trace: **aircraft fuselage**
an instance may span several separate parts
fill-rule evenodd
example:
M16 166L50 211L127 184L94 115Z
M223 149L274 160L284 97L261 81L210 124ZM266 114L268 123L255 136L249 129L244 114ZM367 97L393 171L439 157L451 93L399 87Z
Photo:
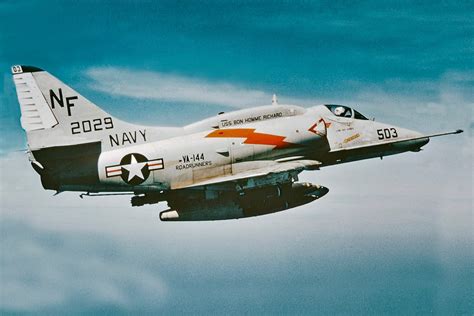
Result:
M415 137L422 134L401 128L372 121L332 117L323 105L309 109L300 115L270 117L264 120L256 119L246 122L242 119L234 119L238 124L232 123L230 127L218 128L181 135L166 139L104 152L100 155L98 167L100 181L114 190L130 190L130 184L137 190L177 189L202 182L211 178L232 174L239 164L246 163L246 168L252 168L252 161L288 159L295 157L304 157L321 161L321 166L394 154L410 150L415 150L424 145L427 141L416 142L407 146L380 148L387 140ZM136 173L127 169L135 163L139 166L147 164L150 170ZM374 151L367 147L363 153L357 152L351 153L350 148L368 144L373 145ZM219 118L221 123L228 124L229 120L224 115ZM335 149L340 152L331 153ZM340 151L348 148L348 152Z

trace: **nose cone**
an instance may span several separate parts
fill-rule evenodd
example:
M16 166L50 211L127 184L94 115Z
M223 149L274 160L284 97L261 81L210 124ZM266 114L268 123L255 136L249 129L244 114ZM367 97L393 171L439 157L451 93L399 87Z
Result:
M399 135L398 135L400 140L407 139L407 140L401 143L396 144L395 148L396 147L401 147L398 149L402 149L404 150L417 152L421 150L421 146L422 147L429 143L429 138L423 136L425 135L421 133L416 131L406 129L398 128L397 128Z
M424 137L425 135L419 132L415 131L409 131L411 132L413 136L411 137L415 138L419 138L417 139L412 141L413 143L413 145L416 149L412 151L419 151L421 148L422 147L429 143L430 140L429 137Z
M429 143L430 139L427 137L425 138L423 138L418 140L420 147L420 149L423 145L424 146Z
M398 132L399 134L399 138L419 138L424 136L422 133L415 131L407 129L397 127Z

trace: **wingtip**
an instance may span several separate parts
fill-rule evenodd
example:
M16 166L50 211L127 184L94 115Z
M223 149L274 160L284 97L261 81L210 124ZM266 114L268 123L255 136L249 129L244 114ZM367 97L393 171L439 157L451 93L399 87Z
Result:
M465 132L461 129L459 129L455 131L455 134L459 134Z

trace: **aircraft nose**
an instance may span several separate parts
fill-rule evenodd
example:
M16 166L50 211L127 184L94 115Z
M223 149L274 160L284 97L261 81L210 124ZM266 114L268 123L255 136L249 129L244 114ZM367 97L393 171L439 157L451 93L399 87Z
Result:
M417 148L416 148L412 151L415 151L416 152L421 150L421 146L422 147L429 143L430 139L428 138L423 138L419 139L415 141Z
M401 128L398 127L397 130L398 130L401 137L404 138L418 138L423 137L423 134L417 131Z
M423 136L426 136L422 133L415 131L414 132L414 137L418 138L420 138L415 141L419 147L420 149L423 145L424 146L429 143L430 140L427 136L426 138Z
M422 137L425 135L423 133L416 131L412 131L412 132L414 135L414 137Z
M421 147L425 146L429 141L429 137L424 137L424 134L421 133L416 131L405 129L401 129L401 128L397 130L399 130L401 139L406 139L408 140L401 143L395 145L395 147L403 148L404 150L417 152L421 150Z

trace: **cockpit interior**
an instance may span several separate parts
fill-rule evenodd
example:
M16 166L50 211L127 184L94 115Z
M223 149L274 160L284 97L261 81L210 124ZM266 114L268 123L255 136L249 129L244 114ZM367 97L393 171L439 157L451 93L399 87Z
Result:
M350 118L362 120L368 120L366 117L357 111L347 106L341 105L329 104L325 104L326 107L335 115L339 117L348 118Z

